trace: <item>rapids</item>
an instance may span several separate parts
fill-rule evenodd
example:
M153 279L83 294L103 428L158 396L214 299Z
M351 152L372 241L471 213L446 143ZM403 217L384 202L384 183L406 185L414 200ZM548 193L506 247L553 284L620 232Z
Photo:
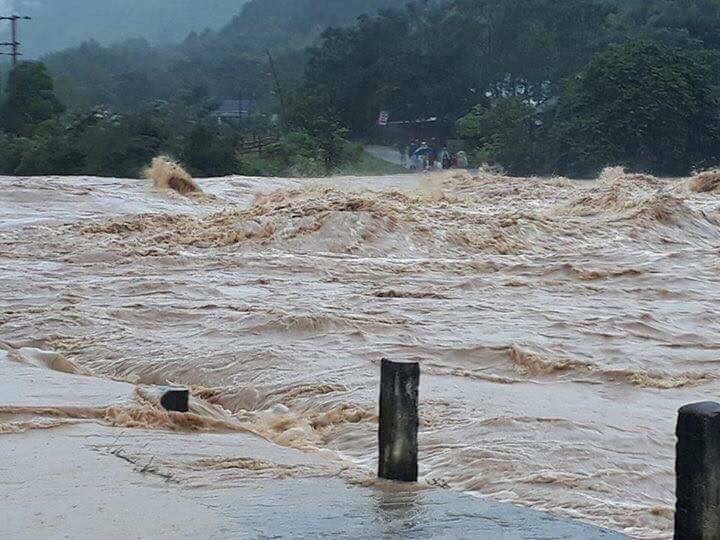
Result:
M709 173L690 179L666 180L609 169L594 182L457 174L316 180L240 178L205 179L190 197L156 188L141 180L88 178L0 178L0 349L16 361L48 369L146 385L171 383L191 386L196 406L189 418L159 417L141 395L133 406L52 413L53 420L3 423L0 410L0 433L45 428L86 416L114 425L180 429L247 430L283 446L344 460L353 468L371 473L376 461L376 410L380 358L419 360L422 369L420 454L422 481L613 528L637 538L671 537L673 510L674 421L679 405L714 398L720 390L720 176ZM265 468L262 462L231 464L236 468ZM212 471L223 463L207 462L199 469Z

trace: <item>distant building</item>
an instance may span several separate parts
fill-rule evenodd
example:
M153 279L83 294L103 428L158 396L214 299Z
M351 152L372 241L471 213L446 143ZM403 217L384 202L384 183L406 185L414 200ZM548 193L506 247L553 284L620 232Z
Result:
M535 116L533 120L535 126L541 126L545 123L548 116L553 113L555 109L559 102L559 97L553 97L535 106Z
M255 101L250 99L236 100L224 100L220 106L216 110L211 113L213 118L217 119L218 124L222 124L224 122L237 123L241 120L247 119L255 109L256 105Z

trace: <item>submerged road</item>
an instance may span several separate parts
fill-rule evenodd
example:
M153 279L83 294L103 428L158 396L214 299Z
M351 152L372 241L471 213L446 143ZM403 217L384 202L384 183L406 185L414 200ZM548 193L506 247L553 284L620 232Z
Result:
M718 253L720 249L720 200L712 179L667 180L610 170L595 182L468 175L458 172L306 180L235 177L197 180L206 194L187 197L153 188L143 180L77 177L0 178L0 344L11 362L31 370L32 390L11 393L20 376L0 373L5 410L0 415L0 438L18 450L0 477L11 475L16 507L55 494L59 505L82 479L80 465L62 469L64 456L101 438L103 447L132 477L155 468L164 488L188 498L194 486L215 492L220 509L240 505L227 489L248 486L260 493L276 477L331 483L349 491L347 507L374 535L383 524L371 521L376 487L378 374L381 358L420 362L420 483L475 495L480 515L485 501L508 503L617 530L635 538L655 539L672 537L676 411L681 405L714 398L720 391L720 334ZM166 417L142 391L143 386L170 383L192 387L194 416ZM449 527L465 527L465 505L459 515L451 509L437 519ZM85 385L108 383L127 385L128 399L102 386L97 394ZM36 464L48 458L43 445L57 449L56 474ZM71 373L72 382L45 381L44 373ZM112 442L122 433L124 460L112 452ZM78 399L81 391L100 400L87 403ZM20 460L42 451L35 464Z
M398 151L392 147L373 145L364 146L366 152L378 159L400 166L405 166L405 165Z
M152 395L148 388L56 371L42 361L55 356L36 350L0 350L0 482L5 488L0 510L0 537L18 539L55 538L217 538L389 538L620 539L623 535L555 518L527 509L485 501L435 487L379 481L344 469L348 464L276 445L245 430L228 416L193 397L189 415L167 413L141 396Z

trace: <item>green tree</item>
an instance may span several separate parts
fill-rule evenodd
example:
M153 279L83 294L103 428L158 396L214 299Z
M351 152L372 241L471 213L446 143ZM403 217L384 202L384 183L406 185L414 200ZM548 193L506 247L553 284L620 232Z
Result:
M330 170L341 164L345 155L344 151L347 144L346 138L348 133L338 119L338 114L327 100L325 95L321 92L315 92L311 89L306 89L292 96L289 104L288 121L289 127L297 133L305 135L304 139L310 138L317 147L316 157Z
M10 73L7 85L6 99L0 111L0 128L9 133L23 135L31 135L42 123L52 119L64 111L64 108L55 96L53 81L47 72L44 64L37 62L21 62Z
M720 158L720 109L717 89L713 83L712 54L706 52L688 51L648 42L635 42L624 46L614 47L597 56L581 74L570 80L560 100L551 133L557 170L567 174L592 175L605 165L621 165L662 175L684 175L692 169L717 163Z
M361 16L353 28L329 29L323 34L319 45L311 50L306 73L306 87L325 96L325 102L338 111L341 122L355 133L361 133L373 123L380 110L389 110L394 119L411 120L433 116L452 122L486 98L518 97L528 102L542 102L551 95L562 78L581 68L603 46L607 19L614 9L612 0L456 0L449 2L428 2L409 6L403 11L385 10L374 16Z
M198 125L191 130L184 144L181 157L184 164L188 166L193 173L205 176L220 176L233 173L235 168L235 136L231 133L220 132L217 128L213 128L203 125Z
M375 13L379 8L405 5L405 0L250 0L241 6L239 0L234 0L241 13L218 31L193 32L182 43L157 47L152 40L134 38L121 41L116 28L105 34L101 44L92 39L72 48L47 55L44 59L56 81L57 94L70 110L77 111L100 105L107 105L120 112L132 112L158 99L171 100L184 97L195 87L202 86L213 99L235 99L241 92L245 98L253 96L268 109L275 105L272 95L272 82L268 75L266 48L273 51L283 84L286 88L301 85L305 64L304 50L329 26L351 24L361 13ZM163 6L152 9L164 10L172 2L162 0ZM192 3L192 0L172 0L177 3ZM103 21L113 20L104 13ZM186 12L180 19L188 20ZM213 0L205 3L216 3L221 0ZM108 44L108 39L119 40ZM86 3L90 0L72 0Z
M161 119L156 118L150 111L124 116L105 115L78 131L74 139L74 145L85 158L84 168L87 173L102 176L136 177L152 158L167 151L169 133Z
M536 123L537 117L534 107L518 98L502 98L493 101L489 107L478 106L470 113L458 121L456 129L458 135L474 143L478 153L478 160L501 165L509 173L515 175L526 175L541 172L544 165L543 150L539 141L543 139L540 131L541 126Z
M667 45L688 48L720 49L720 34L717 30L720 26L720 1L716 0L628 0L619 2L618 16L612 20L613 40L621 42L641 38L661 42Z

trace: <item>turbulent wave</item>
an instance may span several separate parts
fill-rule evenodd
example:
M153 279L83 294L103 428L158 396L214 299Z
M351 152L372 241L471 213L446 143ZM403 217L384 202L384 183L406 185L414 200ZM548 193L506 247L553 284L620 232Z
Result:
M6 342L0 341L0 349L7 352L9 358L15 361L29 365L40 367L63 373L79 375L89 375L89 372L61 354L53 351L47 351L37 348L29 346L17 346Z
M720 186L720 171L709 171L698 174L689 181L689 187L691 191L698 193L703 193L716 191Z
M52 406L43 407L33 406L16 407L12 406L0 406L0 414L12 417L32 417L32 420L0 423L0 433L20 432L29 429L47 429L60 426L77 421L92 421L116 427L155 429L178 431L245 432L251 430L219 409L201 405L188 413L178 413L165 410L143 390L139 388L134 399L122 404L98 407Z
M560 210L570 215L604 217L619 221L640 222L646 221L653 222L668 223L690 217L690 212L681 198L670 193L670 184L666 181L643 175L622 175L618 177L606 177L598 182L597 186L563 206Z
M14 434L23 433L30 430L40 430L57 428L67 425L69 421L61 419L32 419L34 420L20 421L0 422L0 435L5 434Z
M0 194L0 208L10 217L0 222L1 347L13 361L43 369L127 381L142 386L128 401L96 407L57 406L0 410L0 433L77 423L127 429L256 434L272 442L327 459L332 466L312 470L277 466L272 459L217 457L178 467L161 461L162 474L198 485L224 477L345 474L350 467L355 482L372 485L368 472L375 468L378 366L382 357L421 363L421 472L425 485L443 486L613 527L637 538L667 538L672 528L674 422L678 405L715 396L720 390L720 330L715 313L720 286L720 203L717 171L682 179L661 179L608 168L596 182L557 178L508 178L489 172L311 180L228 178L202 181L210 205L178 196L159 196L135 181L110 179L13 179ZM164 412L143 385L182 384L193 389L190 415ZM160 160L152 176L158 188L194 195L186 175Z
M601 242L614 231L632 237L634 229L645 236L653 235L659 243L666 234L654 228L658 225L686 229L692 227L707 228L708 220L716 233L714 218L687 205L680 192L668 181L640 175L607 176L594 184L582 185L563 180L510 179L499 177L473 177L455 174L429 180L418 189L361 192L318 186L307 189L280 190L258 196L248 208L227 210L202 216L153 214L111 220L82 226L82 233L115 235L131 252L153 254L152 248L191 247L205 249L229 247L262 246L308 252L313 251L372 255L391 249L398 255L423 253L429 256L452 253L494 253L505 255L563 249L568 242L582 234L587 242ZM701 175L692 180L691 185L702 183L703 191L714 182ZM623 268L622 273L629 274L636 270ZM164 170L164 161L157 167Z
M202 193L201 189L188 172L184 169L179 164L164 156L160 156L153 159L150 166L143 172L148 179L152 179L156 189L170 189L180 194L184 195Z
M572 381L584 384L624 384L644 388L669 389L703 385L717 378L716 374L709 371L665 371L654 369L639 369L631 367L617 367L609 368L595 362L564 357L523 345L514 344L507 346L479 346L455 352L450 363L429 362L425 364L434 374L481 380L503 384L511 384L559 379L565 381ZM463 365L482 364L482 369L452 366L460 360Z

